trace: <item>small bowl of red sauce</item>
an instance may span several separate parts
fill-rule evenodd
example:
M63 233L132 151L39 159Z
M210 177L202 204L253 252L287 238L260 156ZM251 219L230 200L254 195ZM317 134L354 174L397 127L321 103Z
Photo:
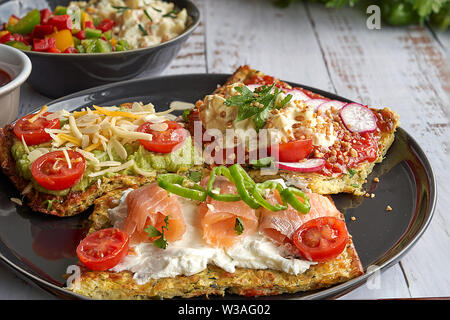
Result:
M9 46L0 44L0 128L13 121L17 118L19 109L20 87L27 79L31 73L32 65L30 59L24 53L19 50Z

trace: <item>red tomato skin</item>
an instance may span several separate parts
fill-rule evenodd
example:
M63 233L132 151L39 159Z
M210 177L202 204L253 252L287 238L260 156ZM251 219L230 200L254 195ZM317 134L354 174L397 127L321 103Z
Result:
M50 121L45 119L44 117L52 113L47 113L42 114L44 115L37 119L33 123L29 123L28 119L34 116L33 114L29 115L23 117L17 121L14 127L14 132L17 138L21 141L23 137L28 146L35 145L43 143L51 140L52 139L50 135L44 131L45 128L50 129L60 129L60 119L55 119Z
M150 141L146 140L139 140L146 150L159 153L169 153L179 148L187 137L188 133L180 124L174 121L166 121L163 123L167 123L169 127L166 131L160 132L150 129L151 122L143 123L136 131L141 132L153 134L153 140ZM170 139L175 135L176 139L174 140ZM164 141L157 141L161 139Z
M297 162L306 158L310 155L313 149L312 139L306 139L302 140L297 140L279 144L278 146L279 158L278 160L282 162ZM275 149L271 148L269 149L271 156Z
M103 229L90 234L81 241L76 250L78 258L88 268L95 271L104 271L114 267L128 254L129 246L129 237L125 232L117 228L109 228L107 229ZM101 252L104 256L98 256L102 248L104 250L106 245L115 245L112 252ZM96 249L99 251L91 251ZM97 252L97 256L92 256L96 254Z
M348 240L348 234L344 220L334 217L328 217L326 216L313 219L308 221L298 228L292 237L292 241L302 255L308 260L318 262L325 262L337 257L345 248ZM327 230L323 227L330 227L335 236L337 232L336 240L331 242L326 239L321 235ZM313 247L309 246L308 242L319 241L318 245ZM314 238L310 235L306 235L310 230Z
M71 187L77 183L81 178L86 168L85 159L80 153L72 150L67 150L70 159L74 159L81 158L82 160L77 163L72 163L72 169L64 168L67 165L63 151L58 150L44 154L33 162L31 166L31 173L39 185L49 190L63 190ZM50 175L46 171L55 163L57 158L61 159L61 163L63 172Z

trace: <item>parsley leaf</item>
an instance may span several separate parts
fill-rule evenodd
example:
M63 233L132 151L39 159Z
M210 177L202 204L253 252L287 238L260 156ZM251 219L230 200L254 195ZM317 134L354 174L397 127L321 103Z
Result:
M237 87L233 88L241 95L232 96L225 101L225 105L230 106L238 106L238 114L234 121L235 123L252 117L257 132L264 127L274 106L276 98L280 91L280 90L272 85L270 86L263 86L258 88L253 92L245 86L241 87ZM281 101L280 107L285 105L293 96L288 96Z
M155 237L159 237L159 238L153 241L153 245L157 247L162 249L166 249L168 244L164 234L166 230L170 230L168 228L168 217L167 215L164 219L165 224L166 225L161 227L161 231L157 230L154 226L148 225L144 230L148 235L151 238Z
M237 217L236 220L234 229L236 232L236 234L241 235L243 233L244 229L244 224L242 220L240 219L242 218Z
M250 165L257 168L266 167L271 167L274 163L274 158L272 157L267 157L256 160L252 160L250 161Z
M119 12L117 13L122 13L130 9L130 7L126 6L113 6L111 7L115 9Z
M194 181L192 182L197 182L197 183L201 181L202 177L202 172L200 171L190 171L188 175L190 180Z
M56 200L57 199L47 200L49 199L45 200L42 202L42 206L47 205L47 211L50 211L52 208L54 200L55 202Z
M353 177L357 172L358 171L348 168L348 173L350 177Z

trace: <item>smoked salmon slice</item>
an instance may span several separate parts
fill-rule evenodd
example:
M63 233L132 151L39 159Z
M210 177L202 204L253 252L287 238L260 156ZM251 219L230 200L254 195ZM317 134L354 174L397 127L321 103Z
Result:
M203 238L207 244L214 247L229 248L234 245L244 237L253 233L257 230L258 224L258 218L255 211L242 201L229 202L217 201L208 196L205 202L201 203L198 208L200 223L203 233ZM237 194L236 186L223 177L217 177L214 183L214 188L220 188L221 193L230 193ZM236 219L240 218L244 225L244 229L242 233L238 234L235 229ZM204 179L201 184L206 187L208 179Z
M168 215L168 230L165 230L165 238L170 242L176 241L181 239L186 230L186 224L183 217L179 201L176 195L169 195L166 190L158 186L156 182L151 184L141 187L130 192L127 196L127 217L124 223L123 229L130 237L131 243L147 242L151 242L156 239L150 238L144 229L149 225L153 226L161 232L162 228L165 224L164 220Z
M325 196L313 193L306 193L310 200L311 208L307 214L303 214L298 212L290 206L285 210L275 212L262 208L259 228L258 230L278 243L283 244L289 243L293 234L301 225L310 220L325 216L340 217L341 213L337 209L331 199ZM281 199L277 190L275 190L267 196L267 200L272 204L281 203Z

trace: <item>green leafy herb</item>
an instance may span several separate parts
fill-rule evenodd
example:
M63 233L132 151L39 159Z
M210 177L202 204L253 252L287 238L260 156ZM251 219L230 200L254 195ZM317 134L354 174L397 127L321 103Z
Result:
M348 168L348 175L351 177L353 177L357 172L358 171Z
M149 225L143 230L148 233L149 238L160 237L153 241L153 245L157 247L162 249L166 249L168 244L164 234L166 230L170 230L168 228L168 217L167 215L164 219L165 224L166 225L161 227L161 231L157 230L154 226Z
M235 123L252 117L257 131L265 126L266 123L274 106L275 101L277 96L281 91L273 85L269 86L262 86L253 92L245 86L241 87L235 87L234 89L240 93L240 95L233 96L225 101L225 105L230 106L238 106L238 114L234 121Z
M119 12L117 13L121 13L125 12L125 11L130 9L130 7L124 6L113 6L111 7L115 9Z
M153 22L153 21L146 9L143 10L143 11L147 18L152 22Z
M359 184L351 184L351 186L355 188L359 188L360 187Z
M290 94L289 94L284 98L282 98L284 99L280 101L279 105L277 105L277 107L278 109L283 107L291 100L293 96Z
M176 18L178 13L177 10L172 10L162 16L163 17L165 17Z
M162 12L162 10L154 7L152 7L152 9L158 12Z
M53 202L57 199L48 200L48 199L42 202L42 206L48 205L47 206L47 211L48 211L52 210Z
M184 121L188 122L189 120L188 118L190 113L192 109L186 109L185 111L184 109L182 116L184 120Z
M148 33L145 29L141 24L138 24L138 27L143 34L143 35L147 36L148 34Z
M243 233L244 229L244 224L242 220L240 219L242 218L237 217L236 220L234 229L236 232L236 234L241 235Z

